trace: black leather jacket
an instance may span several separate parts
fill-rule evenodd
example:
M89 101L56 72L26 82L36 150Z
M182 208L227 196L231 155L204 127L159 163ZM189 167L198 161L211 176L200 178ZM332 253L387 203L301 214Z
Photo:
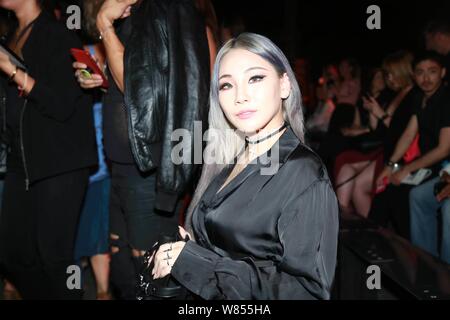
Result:
M129 121L128 129L132 152L140 171L147 171L157 167L157 190L155 208L171 212L175 209L176 201L192 180L196 166L190 163L175 165L171 158L172 148L180 142L171 141L171 134L176 129L183 128L189 130L191 137L190 150L184 150L194 155L193 130L195 121L207 119L209 86L209 53L205 25L194 5L192 0L154 0L142 2L139 8L131 15L132 29L130 37L125 45L124 71L125 97ZM202 128L206 128L205 121Z

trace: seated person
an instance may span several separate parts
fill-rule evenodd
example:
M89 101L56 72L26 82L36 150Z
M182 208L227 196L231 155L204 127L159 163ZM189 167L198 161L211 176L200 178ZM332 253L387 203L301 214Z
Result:
M381 185L386 178L391 184L385 191L375 197L369 217L382 225L386 225L389 220L393 220L395 229L399 234L409 240L409 212L408 197L411 186L401 183L409 174L423 168L429 168L432 172L431 177L437 176L441 166L441 162L449 158L450 152L450 93L448 89L442 82L446 71L443 65L441 56L433 52L426 52L417 58L413 64L415 81L422 92L419 103L416 107L414 114L410 119L407 127L403 133L385 167L377 180L377 185ZM419 147L422 155L394 172L393 168L398 168L397 162L401 160L415 138L419 133Z
M333 100L329 96L327 88L324 77L321 77L318 82L318 86L316 88L316 96L318 103L314 111L311 116L307 120L305 126L307 130L307 137L308 145L312 146L315 149L317 149L321 141L324 137L328 130L329 126L335 107Z
M286 57L268 38L255 34L243 33L225 44L218 54L212 79L209 118L210 130L218 138L208 139L207 154L200 179L186 219L186 224L195 240L181 241L161 245L154 256L153 276L158 279L170 274L184 287L195 295L205 299L329 299L336 265L338 226L338 207L335 195L322 162L303 142L303 119L299 88ZM277 165L277 170L265 170L268 164ZM179 232L184 239L187 234L182 228ZM276 159L267 161L268 153Z
M335 186L341 210L347 213L355 213L366 218L369 212L374 194L374 182L376 177L380 172L383 166L383 155L390 156L395 144L400 137L407 124L407 120L412 114L411 101L414 96L411 62L413 58L409 52L400 51L389 55L384 59L382 69L375 69L369 76L367 83L369 84L365 95L362 100L362 110L355 113L355 117L361 115L365 125L366 133L357 137L353 134L351 149L340 153L335 158L334 168ZM346 133L354 133L356 129L351 129Z
M415 245L435 256L440 258L448 264L450 264L450 170L450 164L446 169L442 171L441 176L433 179L411 190L409 199L411 211L411 242ZM439 208L441 215L441 238L440 253L438 247L438 218ZM435 186L441 181L442 187L434 192Z

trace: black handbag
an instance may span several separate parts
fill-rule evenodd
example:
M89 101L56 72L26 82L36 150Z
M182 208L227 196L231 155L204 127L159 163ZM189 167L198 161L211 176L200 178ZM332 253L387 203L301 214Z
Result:
M154 265L153 261L149 264L152 254L158 250L161 245L168 243L180 241L186 241L190 239L187 236L184 240L178 234L175 236L170 236L164 235L160 237L158 242L151 251L147 251L144 256L144 263L139 274L139 280L137 288L137 300L190 300L190 295L187 289L180 285L170 274L163 278L157 279L153 279L151 272L152 272Z

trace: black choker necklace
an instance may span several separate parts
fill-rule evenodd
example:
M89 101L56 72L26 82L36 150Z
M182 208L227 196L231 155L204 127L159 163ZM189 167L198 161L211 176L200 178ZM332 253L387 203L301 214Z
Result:
M246 143L249 144L257 144L270 138L281 131L289 125L285 122L284 123L280 128L279 128L273 132L267 135L266 136L259 139L253 141L248 139L248 137L245 138Z

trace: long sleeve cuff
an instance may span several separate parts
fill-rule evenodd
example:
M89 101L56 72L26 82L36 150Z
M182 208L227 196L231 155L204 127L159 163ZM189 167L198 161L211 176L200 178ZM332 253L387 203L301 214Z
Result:
M157 190L156 195L155 204L155 208L162 211L169 212L173 213L175 211L178 198L178 194L176 193L172 193L159 190Z
M215 267L219 260L219 256L213 252L200 246L193 241L188 241L178 257L172 269L171 274L179 283L192 292L197 295L206 298L202 293L211 292L211 287L216 287Z

